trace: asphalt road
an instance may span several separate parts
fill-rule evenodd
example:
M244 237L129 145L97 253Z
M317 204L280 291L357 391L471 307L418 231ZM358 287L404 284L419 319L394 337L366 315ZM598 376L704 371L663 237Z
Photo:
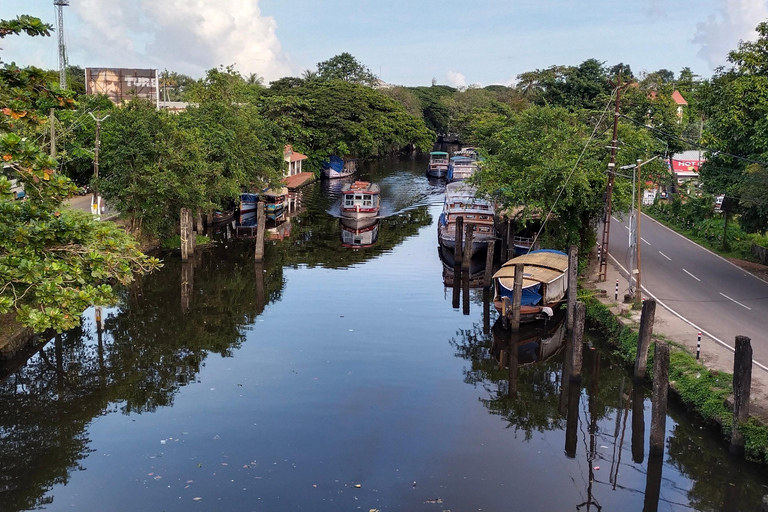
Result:
M719 256L701 247L643 214L641 221L641 244L642 284L644 295L656 298L660 306L664 306L691 323L707 337L733 348L736 334L751 337L754 360L768 370L768 283L750 274ZM629 266L629 249L628 224L626 218L622 223L615 216L612 220L609 253L626 270ZM627 288L627 281L620 282L620 296Z

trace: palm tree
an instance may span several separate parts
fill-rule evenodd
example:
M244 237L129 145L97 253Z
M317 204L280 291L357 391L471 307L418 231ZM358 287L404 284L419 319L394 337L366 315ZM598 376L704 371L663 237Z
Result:
M306 81L316 80L319 76L317 71L314 71L309 69L305 69L301 74L302 78Z
M250 85L263 85L264 83L264 77L261 76L256 73L250 73L246 79L246 83Z

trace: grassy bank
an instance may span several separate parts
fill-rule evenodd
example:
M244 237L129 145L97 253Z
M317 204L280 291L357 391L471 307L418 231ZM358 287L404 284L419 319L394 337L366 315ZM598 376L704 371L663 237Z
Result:
M724 439L730 440L733 413L727 401L732 393L732 374L709 370L697 361L695 357L674 342L670 342L670 388L679 398L684 405L697 414L707 423L719 429ZM623 325L615 315L593 295L582 299L586 305L586 312L589 325L602 333L614 349L617 356L629 367L633 367L637 348L638 333L633 328ZM745 438L745 457L751 460L768 464L768 428L751 418L748 423L740 428ZM653 374L653 363L654 343L649 351L648 373Z

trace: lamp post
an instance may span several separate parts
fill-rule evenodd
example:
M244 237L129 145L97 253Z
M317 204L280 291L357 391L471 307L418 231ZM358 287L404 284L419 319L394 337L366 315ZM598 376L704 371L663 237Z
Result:
M634 169L633 178L633 203L636 196L635 223L635 249L636 269L632 269L632 273L635 274L636 279L635 298L636 302L641 302L642 298L641 279L641 242L640 225L642 201L641 186L641 178L640 169L643 165L647 164L660 157L660 155L657 155L643 163L639 158L635 164L621 167L621 169ZM635 181L637 184L637 189L635 192ZM628 280L632 281L632 275Z

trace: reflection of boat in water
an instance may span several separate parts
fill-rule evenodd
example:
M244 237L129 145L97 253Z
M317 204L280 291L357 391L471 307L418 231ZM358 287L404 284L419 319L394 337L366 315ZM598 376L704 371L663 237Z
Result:
M322 164L322 177L332 179L341 178L352 175L356 172L356 160L352 159L343 159L337 156L333 155L329 158L329 161Z
M443 282L446 287L452 287L454 284L455 268L455 261L453 251L449 250L442 246L438 246L438 253L443 266ZM482 288L485 272L486 257L471 257L469 271L469 284L470 288Z
M464 183L450 183L446 187L444 206L438 222L438 237L440 244L453 252L456 236L456 218L463 217L464 225L471 224L475 225L472 244L472 255L485 250L489 241L495 239L494 214L494 208L492 204L485 200L476 197L476 189Z
M380 208L380 189L378 185L373 183L362 181L356 181L352 183L346 183L342 189L341 216L356 219L375 217L378 215Z
M352 248L356 249L373 247L378 239L379 227L379 219L375 218L352 219L348 218L340 218L340 229L342 245L347 248Z
M262 195L262 200L264 201L266 214L268 220L278 220L283 216L289 191L284 187L279 190L274 190L270 189L263 192Z
M568 255L557 250L538 250L512 259L503 264L502 268L493 276L496 283L496 296L494 300L494 306L501 314L503 306L502 297L508 297L511 304L513 296L515 264L522 263L524 267L520 316L520 323L529 322L552 315L554 309L564 297L567 289Z
M557 353L565 344L566 325L565 320L566 313L565 308L559 308L552 318L531 322L521 326L519 332L513 332L503 327L501 317L497 320L492 329L493 337L493 342L491 350L492 355L500 366L508 366L510 351L516 346L518 357L518 365L531 364L547 360Z

